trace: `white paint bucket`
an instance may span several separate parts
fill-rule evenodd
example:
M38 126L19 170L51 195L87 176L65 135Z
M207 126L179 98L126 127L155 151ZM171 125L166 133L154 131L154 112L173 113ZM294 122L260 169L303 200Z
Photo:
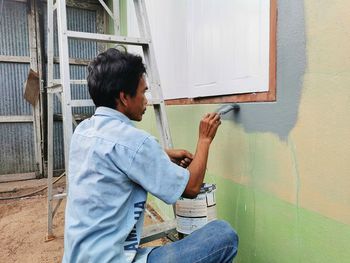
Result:
M187 235L200 228L209 222L217 218L216 207L216 198L215 200L216 184L203 184L200 191L199 195L194 199L189 199L181 197L176 203L176 216L177 228L176 228L178 232Z

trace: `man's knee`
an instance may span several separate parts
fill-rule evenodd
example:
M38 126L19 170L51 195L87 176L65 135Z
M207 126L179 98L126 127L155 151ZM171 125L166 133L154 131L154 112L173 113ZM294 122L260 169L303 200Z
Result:
M216 232L218 237L222 240L220 241L223 242L223 245L228 246L238 247L238 240L239 240L238 236L236 232L231 226L230 224L225 221L221 220L216 220L209 223L211 224L211 225Z

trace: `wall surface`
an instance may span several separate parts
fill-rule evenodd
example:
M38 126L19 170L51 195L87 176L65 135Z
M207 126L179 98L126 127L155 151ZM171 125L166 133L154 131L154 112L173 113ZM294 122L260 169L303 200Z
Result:
M236 262L243 263L350 263L350 88L350 30L350 3L346 0L323 1L309 0L279 0L278 5L277 103L242 105L239 113L229 113L224 116L224 120L212 145L209 159L206 181L216 183L218 187L218 217L228 221L237 231L240 237L239 253ZM220 105L168 106L168 115L175 147L188 149L194 152L197 138L198 121L207 112L217 109ZM155 120L150 107L140 127L156 134Z

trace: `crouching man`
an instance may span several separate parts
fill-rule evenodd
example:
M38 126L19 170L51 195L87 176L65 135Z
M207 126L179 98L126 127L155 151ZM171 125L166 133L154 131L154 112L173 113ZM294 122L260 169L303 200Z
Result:
M94 115L78 125L71 140L68 176L69 186L66 210L63 263L110 262L153 262L157 263L174 262L178 263L195 262L231 262L237 252L238 242L237 235L228 223L219 220L213 221L183 239L161 247L151 248L138 248L142 231L145 205L148 192L167 203L172 205L180 197L195 198L200 190L204 177L210 145L221 122L218 113L211 113L204 116L199 125L199 138L194 156L186 150L164 150L151 135L134 127L132 121L141 121L146 109L147 100L145 94L147 87L145 79L146 70L141 57L115 49L109 49L96 57L88 67L88 82L89 92L97 108Z

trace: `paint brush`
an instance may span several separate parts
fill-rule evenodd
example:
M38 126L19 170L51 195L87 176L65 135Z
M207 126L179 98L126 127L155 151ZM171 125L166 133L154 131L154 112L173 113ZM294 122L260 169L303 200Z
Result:
M238 112L240 110L240 106L237 104L232 104L228 105L222 106L215 111L221 116L231 111Z

